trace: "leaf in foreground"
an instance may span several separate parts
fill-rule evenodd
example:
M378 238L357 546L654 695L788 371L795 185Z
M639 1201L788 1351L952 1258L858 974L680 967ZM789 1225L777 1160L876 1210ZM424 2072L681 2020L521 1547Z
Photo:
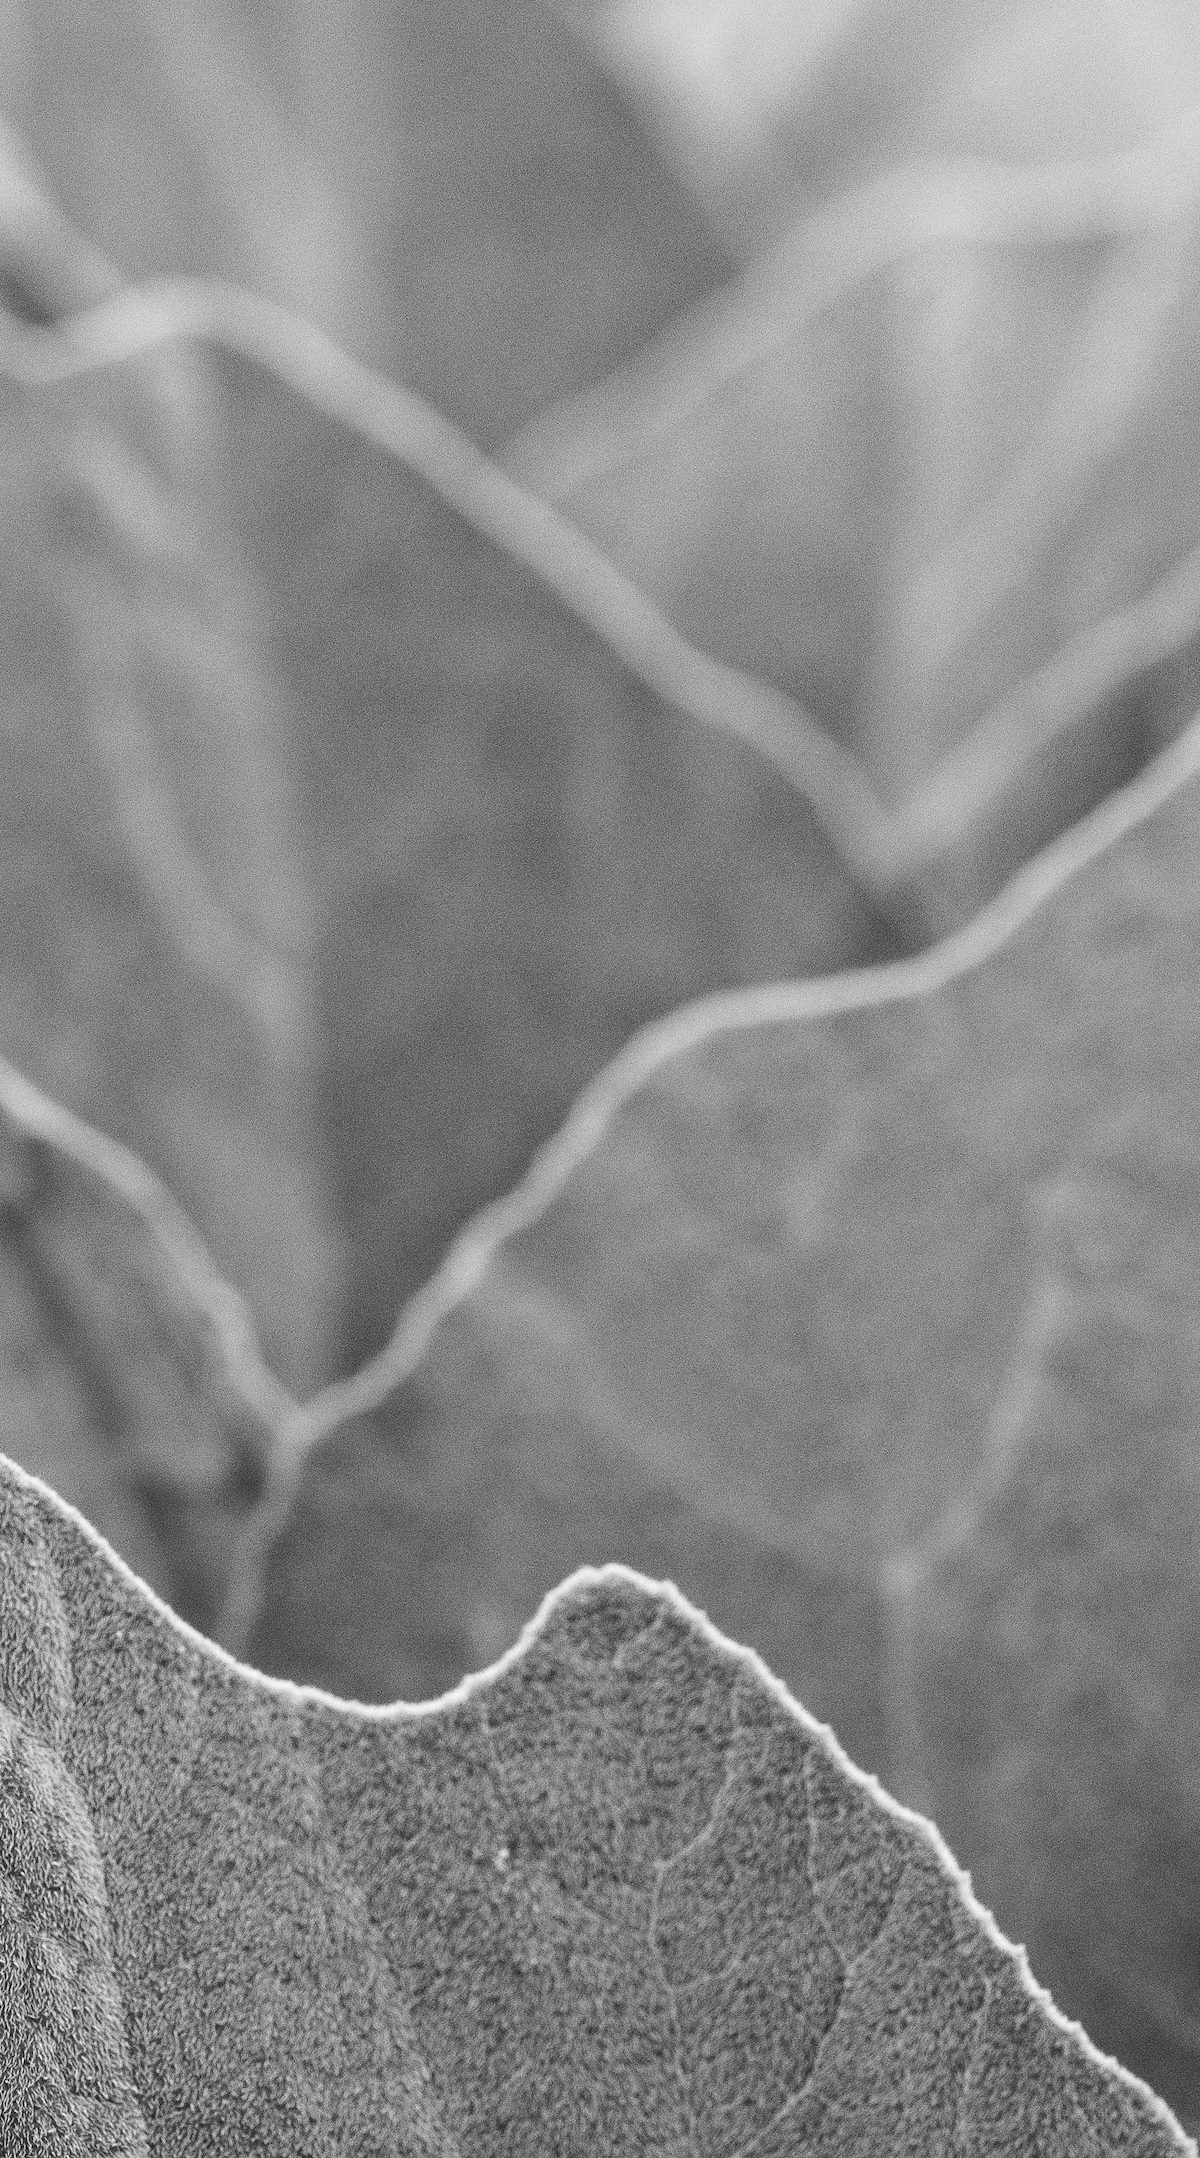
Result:
M576 1576L549 1601L512 1658L438 1705L380 1713L269 1681L228 1661L171 1617L52 1492L0 1462L0 2035L0 2130L10 2158L214 2150L291 2154L583 2152L834 2154L1164 2158L1189 2147L1164 2107L1063 2022L980 1910L934 1832L885 1798L748 1654L722 1639L674 1592L617 1567Z
M1036 862L961 936L897 966L707 1000L646 1031L595 1085L510 1200L465 1233L375 1369L311 1410L299 1481L247 1653L270 1668L386 1699L417 1638L442 1637L447 1663L426 1672L431 1691L470 1665L498 1654L545 1591L576 1565L615 1558L678 1581L729 1633L750 1643L885 1784L932 1816L1058 1999L1186 2113L1200 2116L1200 1708L1200 1600L1197 1596L1200 1248L1200 1013L1200 720L1143 777Z

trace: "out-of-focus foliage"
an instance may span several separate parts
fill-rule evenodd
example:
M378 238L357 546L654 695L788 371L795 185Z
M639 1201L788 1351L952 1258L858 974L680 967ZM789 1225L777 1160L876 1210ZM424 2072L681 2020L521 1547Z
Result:
M513 469L568 510L706 648L777 680L858 756L896 819L897 874L915 880L943 927L991 893L1029 851L1090 806L1189 717L1200 696L1200 462L1197 312L1200 305L1200 38L1193 11L1150 5L1116 14L1108 4L795 8L784 23L760 0L755 5L602 11L593 29L602 47L641 69L653 44L684 84L704 78L725 112L743 111L741 186L770 202L772 215L739 275L600 384L536 420L507 451ZM736 153L692 116L695 144ZM682 26L693 16L708 27L692 48Z
M204 5L117 0L97 13L64 0L26 0L0 15L2 108L40 166L63 212L129 276L220 273L298 309L357 354L426 393L482 441L493 441L558 397L585 386L719 278L728 259L604 76L540 0L341 0L331 7L312 0L206 0Z
M535 0L475 8L148 7L35 0L0 20L0 1444L78 1505L183 1613L267 1668L368 1699L416 1696L494 1658L573 1568L615 1559L669 1574L749 1643L904 1800L933 1813L1036 1973L1192 2121L1199 2120L1194 727L1200 699L1196 335L1200 34L1183 6L1093 1L549 11ZM519 2142L526 2103L575 2106L591 2046L619 2061L621 2133L637 2125L619 1999L630 1966L578 1948L590 1817L546 1831L515 1932L486 1927L420 1838L483 1803L476 1724L459 1750L454 1710L425 1786L368 1773L354 1835L411 1838L398 1891L439 1962L439 2005L415 2052L405 1946L393 1970L331 1839L326 1774L291 1740L307 1715L151 1609L81 1531L18 1479L1 1574L6 1852L40 1915L1 1939L37 2030L73 2033L82 2148L162 2147L161 2034L178 2024L174 1991L207 1957L246 2043L226 2071L200 2040L178 2071L182 2105L231 2104L240 2129L364 2149L407 2119L415 2149ZM685 1833L686 1916L714 1951L677 1981L653 1903L675 2071L639 2084L703 2148L744 2147L771 2075L737 2081L750 2036L774 2043L708 1898L736 1844L731 1909L775 1897L771 1837L809 1836L806 1918L785 1899L797 2094L755 2152L800 2126L832 2149L901 2148L852 2021L823 1989L830 1940L858 1985L820 1879L812 1791L772 1782L760 1817L720 1801ZM938 1961L923 1905L861 1998L946 2035L911 2126L930 2149L945 2105L971 2149L1152 2149L1167 2130L1027 1998L988 1935ZM206 1799L236 1849L241 1822L268 1901L229 1895L216 1863L176 1878L193 1738L147 1794L143 1720L191 1733L204 1703ZM534 1650L471 1700L511 1684L529 1787L584 1802L546 1733L571 1737L573 1654ZM687 1808L688 1745L724 1746L725 1708L669 1665L646 1677L656 1715L688 1702L668 1806ZM478 2057L482 1993L509 2043L556 2065L528 2089ZM273 2065L243 1991L305 1974ZM625 1698L589 1693L588 1728L629 1767ZM360 1987L369 2068L327 1986ZM305 1834L267 1854L258 1793ZM351 1754L383 1726L320 1709Z

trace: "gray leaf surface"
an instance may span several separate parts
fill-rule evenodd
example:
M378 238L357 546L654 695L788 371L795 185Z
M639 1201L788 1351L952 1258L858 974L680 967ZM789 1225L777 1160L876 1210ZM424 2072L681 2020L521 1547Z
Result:
M1102 8L991 10L906 9L885 27L876 9L861 10L795 87L798 132L819 160L817 181L735 280L671 323L610 378L538 417L505 450L509 468L572 517L707 651L779 683L857 758L890 815L895 877L914 880L941 927L954 927L1033 851L1093 805L1190 718L1200 686L1200 570L1195 379L1200 86L1188 101L1173 74L1158 100L1130 81L1131 113L1085 74L1079 92L1091 136L1067 156L1056 145L1056 96L1047 87L1040 146L1006 141L1023 127L1021 29L1048 48ZM857 90L871 156L846 160L814 116L833 74L843 103ZM925 102L909 95L917 52L896 53L909 31L942 47Z
M1091 2047L1032 1987L1023 1958L998 1936L933 1830L889 1801L748 1653L723 1639L675 1592L619 1567L574 1576L544 1607L511 1658L440 1703L380 1713L264 1679L222 1657L165 1611L64 1504L10 1463L0 1463L1 2030L0 2126L12 2158L106 2152L398 2153L609 2152L816 2154L1162 2158L1191 2148L1159 2100Z

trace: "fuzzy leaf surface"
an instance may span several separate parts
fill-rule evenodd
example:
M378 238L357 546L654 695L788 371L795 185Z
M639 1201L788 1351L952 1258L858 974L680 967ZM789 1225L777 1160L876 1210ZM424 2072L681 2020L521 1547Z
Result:
M929 1826L894 1807L751 1657L718 1636L679 1596L620 1567L574 1577L544 1608L511 1659L441 1704L378 1713L258 1678L184 1630L51 1492L0 1461L0 1835L6 1885L0 1908L0 2121L11 2158L235 2148L262 2154L492 2154L530 2150L737 2154L1028 2154L1028 2158L1166 2158L1189 2148L1160 2100L1102 2058L1035 1993L1019 1955L997 1936Z

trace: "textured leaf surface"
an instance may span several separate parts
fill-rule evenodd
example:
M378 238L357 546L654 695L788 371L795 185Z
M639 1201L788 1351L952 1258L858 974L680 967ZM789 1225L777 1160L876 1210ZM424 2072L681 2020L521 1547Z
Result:
M560 2151L844 2154L1152 2158L1188 2148L1159 2100L1099 2056L1034 1993L1020 1957L998 1938L928 1826L889 1803L752 1658L717 1636L679 1596L619 1567L575 1577L545 1607L512 1659L440 1705L378 1713L267 1681L227 1661L171 1618L52 1493L0 1462L0 1945L0 2028L6 2038L0 2119L11 2158L90 2152L425 2153Z
M1192 715L1200 668L1200 504L1196 423L1197 199L1200 147L1195 109L1172 119L1170 98L1133 144L1087 162L1016 165L981 131L953 162L936 155L937 130L901 162L879 138L880 169L827 195L731 285L566 409L540 416L507 453L511 468L579 520L700 646L781 683L861 762L896 820L897 873L916 877L949 928L1032 852L1098 800Z
M1194 1943L1200 1919L1196 1599L1197 1245L1196 999L1200 722L1147 775L1042 859L961 937L898 967L709 1000L644 1033L589 1093L509 1203L466 1232L374 1371L311 1410L299 1487L248 1651L254 1660L380 1698L493 1656L569 1567L614 1556L673 1579L769 1661L890 1787L932 1814L1045 1980L1094 2032L1193 2113L1200 2107Z
M8 685L4 701L12 782L0 799L9 931L0 958L7 1053L41 1086L148 1155L259 1313L268 1352L301 1391L386 1338L403 1295L426 1276L467 1213L508 1186L585 1082L639 1023L710 986L853 963L888 935L793 784L747 741L665 702L604 630L557 594L505 525L515 516L556 564L559 541L438 416L288 323L216 290L183 286L120 300L93 324L92 347L46 338L26 389L10 389Z
M155 8L120 0L93 18L63 0L32 0L0 18L0 72L8 116L23 133L64 210L130 276L218 272L297 308L368 360L427 393L480 440L493 441L552 399L589 384L719 276L726 259L620 99L542 0L407 0L404 6L348 0L334 8L272 0L248 9L213 0L201 8Z

